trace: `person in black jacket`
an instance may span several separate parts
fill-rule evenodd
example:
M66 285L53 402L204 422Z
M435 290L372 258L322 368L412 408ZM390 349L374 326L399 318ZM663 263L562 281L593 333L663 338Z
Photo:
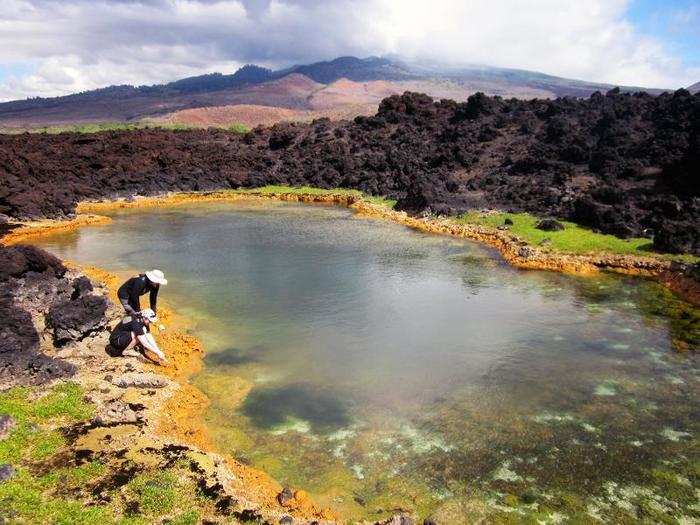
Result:
M151 324L159 321L152 309L145 309L140 311L138 316L131 316L124 319L114 327L110 335L110 346L121 353L137 345L142 349L145 356L152 360L162 364L167 363L167 359L158 346L150 331Z
M153 269L137 276L130 278L119 287L117 295L127 314L133 317L138 317L141 310L140 303L140 296L149 293L150 305L151 310L157 313L157 297L160 285L166 285L167 281L162 271L157 269Z

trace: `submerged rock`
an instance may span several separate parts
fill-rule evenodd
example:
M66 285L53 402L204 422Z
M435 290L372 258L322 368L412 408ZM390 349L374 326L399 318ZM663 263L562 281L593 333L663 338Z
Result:
M391 518L387 520L380 522L379 521L380 525L414 525L414 520L410 516L404 515L396 515Z

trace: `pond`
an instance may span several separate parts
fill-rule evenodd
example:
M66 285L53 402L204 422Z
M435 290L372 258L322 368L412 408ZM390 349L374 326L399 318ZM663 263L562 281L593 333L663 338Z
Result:
M205 367L192 381L212 399L205 419L219 450L265 470L284 484L307 490L321 505L329 506L348 517L377 519L402 508L434 517L438 523L467 523L482 515L559 521L562 517L657 520L666 515L698 517L698 369L696 355L700 327L699 312L651 281L617 276L580 277L515 269L504 263L494 251L469 241L418 233L394 223L360 217L343 208L274 202L211 203L115 212L112 224L38 238L35 243L66 259L118 272L162 268L171 282L160 294L187 318L206 348Z

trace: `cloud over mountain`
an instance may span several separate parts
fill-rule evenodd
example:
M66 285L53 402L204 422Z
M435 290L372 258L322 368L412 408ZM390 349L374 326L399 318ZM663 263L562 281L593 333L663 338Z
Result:
M228 72L247 62L278 67L347 55L359 56L397 54L420 60L459 64L474 63L538 70L558 75L602 82L676 88L696 81L700 71L686 64L654 37L639 33L625 15L627 6L626 0L599 0L561 3L555 0L537 0L524 4L517 0L483 2L459 0L414 1L360 0L5 0L0 15L0 44L4 50L0 62L0 99L56 95L121 83L139 84L160 82L216 70Z

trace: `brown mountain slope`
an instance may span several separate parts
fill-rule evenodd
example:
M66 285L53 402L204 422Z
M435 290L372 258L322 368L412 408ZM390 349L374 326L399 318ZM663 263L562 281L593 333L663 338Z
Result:
M213 126L229 126L235 123L241 123L251 128L259 125L268 126L278 122L309 122L316 118L327 117L333 119L352 119L359 115L367 116L375 113L381 100L389 96L403 93L407 91L425 93L437 99L450 99L462 102L478 90L469 83L438 79L395 81L378 80L359 82L343 78L326 85L316 83L299 74L293 74L279 80L257 86L240 93L233 93L222 97L232 103L226 105L185 109L166 114L161 117L149 118L148 122L192 125L204 127ZM491 86L503 96L522 98L548 97L554 94L543 90L519 88L506 90ZM238 103L242 100L257 100L260 102ZM484 88L484 84L480 82L479 87Z
M90 122L121 121L134 121L145 117L169 113L189 108L242 104L253 104L290 108L307 109L309 95L325 86L299 74L291 74L282 78L265 83L217 91L173 96L166 93L131 95L127 97L114 96L108 103L102 97L89 103L80 98L65 100L55 104L49 104L45 107L28 110L4 111L0 117L0 125L4 127L26 127Z
M359 115L372 116L377 110L377 104L352 104L321 110L308 110L245 104L185 109L159 117L146 119L149 123L181 124L199 127L226 127L236 124L242 124L249 128L253 128L257 126L269 126L282 122L310 122L318 118L326 117L334 120L351 119Z

